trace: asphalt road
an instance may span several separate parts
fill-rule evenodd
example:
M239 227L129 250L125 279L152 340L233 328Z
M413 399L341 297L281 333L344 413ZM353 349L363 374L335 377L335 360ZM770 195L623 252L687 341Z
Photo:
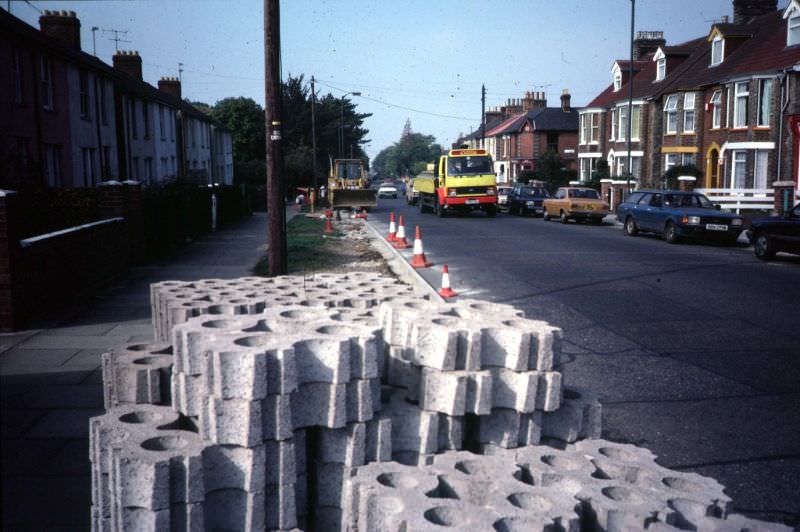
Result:
M534 318L546 320L564 329L566 354L562 367L565 383L587 387L599 394L603 403L604 439L644 446L655 452L664 466L713 476L725 485L737 512L796 525L800 522L800 257L784 255L771 264L756 260L750 248L692 244L672 245L652 236L626 237L614 223L597 226L560 223L505 215L490 220L479 213L442 219L407 206L404 199L382 199L368 220L385 235L390 211L404 215L408 235L413 238L415 224L420 224L426 256L437 265L422 274L432 285L439 287L442 263L449 264L452 287L462 296L513 304Z

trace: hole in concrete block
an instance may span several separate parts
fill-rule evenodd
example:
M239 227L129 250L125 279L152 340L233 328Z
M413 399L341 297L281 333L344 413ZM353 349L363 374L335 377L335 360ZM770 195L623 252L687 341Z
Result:
M142 365L155 365L164 362L164 357L159 357L154 356L152 357L146 357L140 358L133 360L133 364Z
M529 532L535 530L554 530L556 529L549 526L546 526L546 521L520 517L514 517L512 518L504 518L497 521L493 524L493 528L498 532Z
M302 310L289 310L280 312L279 316L287 319L298 320L303 320L308 319L314 316L314 314L312 311Z
M526 329L530 328L530 323L524 320L518 319L512 319L508 320L505 320L501 322L505 326L517 329Z
M676 490L687 492L698 492L703 490L701 485L691 480L679 477L665 477L662 481L664 485Z
M563 388L563 395L565 399L579 399L583 396L580 393L575 390L567 388Z
M609 458L616 460L627 461L631 461L635 460L635 455L627 450L621 449L614 447L603 447L597 450L599 453Z
M672 525L685 530L697 530L697 525L707 514L707 509L705 505L696 501L685 499L672 499L668 501L668 506L677 512L673 517L673 521Z
M163 415L159 413L146 411L135 411L123 415L118 418L120 422L132 424L155 423L164 419Z
M326 325L316 329L317 332L323 334L327 335L346 336L358 336L352 328L340 325Z
M390 473L384 473L378 476L376 480L381 484L388 487L409 489L417 486L419 482L412 474L395 472Z
M463 512L453 507L435 507L425 511L424 515L425 519L434 524L447 527L454 527L459 526L466 521Z
M449 327L458 327L459 323L460 323L458 319L454 318L443 317L439 317L431 320L432 323L437 325Z
M245 329L241 332L255 333L256 332L271 332L270 328L265 321L261 320L253 326Z
M518 493L514 493L507 497L507 499L512 505L525 510L544 513L552 508L552 502L546 497L539 494L527 492L522 492Z
M601 493L610 499L619 502L637 504L643 502L643 498L636 492L628 488L620 486L609 486L601 489Z
M207 313L211 315L219 315L226 314L229 309L229 305L222 305L219 304L215 305L208 306Z
M438 484L436 488L424 494L430 498L459 499L459 497L452 485L449 484L442 476L438 476Z
M578 460L556 455L545 455L541 457L541 461L546 464L561 470L572 471L577 470L580 466Z
M535 480L529 468L519 465L518 464L517 469L513 474L513 477L517 480L521 482L532 486L535 485Z
M132 351L145 351L149 349L150 349L151 345L149 344L134 344L126 347L127 350Z
M403 505L402 501L393 497L382 497L377 500L377 505L382 512L391 513L398 513L403 509Z
M554 487L565 492L573 495L579 492L583 487L583 483L579 478L551 473L546 473L542 475L541 484L544 487Z
M270 336L262 335L256 336L248 336L243 338L239 338L234 341L235 344L246 347L258 347L266 345L270 342Z
M217 319L219 320L213 320L207 321L202 323L202 327L212 329L232 329L237 327L241 323L235 320Z
M403 303L403 307L416 310L423 310L429 308L429 306L430 305L419 302L413 301L408 301Z
M454 467L458 470L466 474L470 475L483 473L487 473L486 469L484 465L481 461L477 460L465 460L456 463Z
M173 436L161 436L149 439L142 442L141 447L147 450L156 451L166 451L180 449L187 446L188 442L185 439L178 436Z

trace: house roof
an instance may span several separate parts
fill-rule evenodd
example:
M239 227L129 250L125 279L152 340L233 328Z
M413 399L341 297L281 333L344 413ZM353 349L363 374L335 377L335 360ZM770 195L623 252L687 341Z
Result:
M690 89L726 82L728 80L755 74L772 74L800 63L800 45L786 47L786 21L783 20L781 11L775 11L755 19L748 25L753 36L725 56L724 61L716 67L710 67L710 43L701 47L676 70L676 75L668 78L659 91L659 95L671 91Z
M536 131L577 131L579 123L579 116L576 109L572 108L566 113L562 108L549 107L547 108L536 108L509 118L488 131L486 136L494 136L519 133L527 123L531 123Z
M627 101L630 95L631 82L633 85L633 97L637 99L648 97L656 90L653 82L655 79L657 66L653 59L654 53L645 55L644 60L633 62L643 65L638 71L634 67L634 75L623 84L618 91L614 91L613 82L591 102L586 107L608 107L622 101ZM622 62L617 60L617 64L623 64L630 65L629 61Z
M158 101L189 114L213 123L213 120L190 104L171 95L161 91L144 81L132 77L116 69L92 55L65 45L59 41L45 35L41 31L3 10L0 10L0 28L30 41L54 55L63 59L68 62L104 75L126 91L135 95Z

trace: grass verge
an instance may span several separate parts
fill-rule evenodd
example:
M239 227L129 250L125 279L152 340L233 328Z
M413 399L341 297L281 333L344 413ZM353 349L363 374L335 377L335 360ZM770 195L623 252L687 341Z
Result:
M329 236L324 234L325 220L318 218L312 218L304 216L296 216L287 223L287 265L289 274L309 273L329 270L339 264L340 260L337 255L337 250L342 244L342 234L337 232ZM252 270L257 275L265 276L269 274L268 259L265 255Z

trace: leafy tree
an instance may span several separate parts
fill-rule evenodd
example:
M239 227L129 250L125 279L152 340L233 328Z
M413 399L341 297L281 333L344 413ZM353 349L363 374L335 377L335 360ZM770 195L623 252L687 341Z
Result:
M230 97L217 102L211 112L211 116L232 132L233 150L234 161L240 162L258 160L264 162L266 153L265 140L265 117L264 110L260 105L250 98L238 97Z
M702 171L697 166L689 164L691 165L673 166L663 175L663 185L665 189L678 189L680 184L677 177L684 176L691 176L696 177L699 181L703 176Z
M378 174L396 178L406 175L415 175L425 170L428 163L434 162L442 153L442 148L435 140L433 136L412 132L410 120L407 120L400 139L390 146L382 150L374 159L372 167Z

